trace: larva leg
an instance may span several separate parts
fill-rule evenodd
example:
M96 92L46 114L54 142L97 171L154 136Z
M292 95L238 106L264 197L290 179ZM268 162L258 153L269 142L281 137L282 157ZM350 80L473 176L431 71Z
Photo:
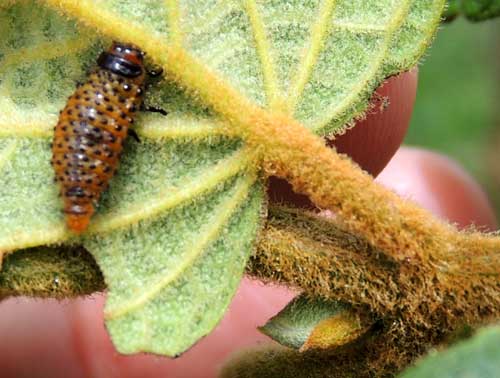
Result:
M141 106L140 110L143 111L151 112L155 113L159 113L164 116L168 116L168 112L163 109L150 106L147 106L143 103Z
M127 131L129 136L136 140L139 144L141 142L139 137L135 130L134 130L130 128Z

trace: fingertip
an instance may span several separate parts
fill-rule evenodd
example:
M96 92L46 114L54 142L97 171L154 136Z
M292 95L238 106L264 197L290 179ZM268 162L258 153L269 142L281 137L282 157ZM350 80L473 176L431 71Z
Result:
M2 342L0 344L0 377L5 378L34 377L69 378L83 378L78 355L71 342L71 325L64 313L70 301L64 301L33 299L21 297L5 299L0 304L0 333Z
M104 296L98 296L94 298L75 301L70 310L70 319L73 331L74 342L84 370L89 376L130 378L134 377L160 377L165 376L179 378L215 378L219 367L234 350L264 342L270 342L268 337L256 330L284 307L296 294L286 288L274 285L265 285L258 281L244 278L225 316L212 332L178 358L174 359L147 354L139 354L127 356L117 353L104 327L103 312Z
M348 130L343 134L329 141L330 145L335 146L338 152L347 154L365 170L376 177L388 163L402 143L409 126L416 96L418 77L418 68L412 70L390 78L380 87L376 90L371 101L372 106L367 112L365 118L357 122L353 128Z
M455 161L439 153L419 148L402 147L376 180L392 189L402 196L413 200L439 217L450 221L463 228L473 225L486 231L496 230L498 225L495 213L486 194L477 182Z

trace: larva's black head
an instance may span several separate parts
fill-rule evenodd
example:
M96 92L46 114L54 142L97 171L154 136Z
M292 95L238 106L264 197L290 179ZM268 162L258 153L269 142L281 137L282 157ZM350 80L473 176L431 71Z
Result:
M122 58L132 63L139 65L143 65L143 60L145 53L136 46L131 44L126 44L114 41L112 45L108 52L109 53Z
M119 75L129 78L134 78L142 75L144 72L143 60L145 53L134 45L116 42L114 42L108 51L101 54L98 60L98 65L102 68L107 69Z

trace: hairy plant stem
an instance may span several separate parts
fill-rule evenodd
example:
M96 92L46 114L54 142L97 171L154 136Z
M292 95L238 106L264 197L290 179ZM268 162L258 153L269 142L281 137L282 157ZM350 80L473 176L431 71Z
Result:
M358 352L351 355L352 361L348 361L348 353L337 353L345 362L373 372L394 372L420 355L432 345L437 345L462 326L481 324L500 317L500 242L498 237L472 232L454 235L446 249L434 251L426 256L394 256L374 246L361 236L350 232L336 219L328 219L302 210L271 206L267 223L261 234L255 255L251 259L247 269L248 273L265 281L276 282L301 289L305 294L350 303L357 313L370 314L376 325L370 337L363 340L361 348L369 355L360 360ZM6 257L0 275L0 297L20 295L63 298L87 295L105 288L103 277L91 256L82 249L65 249L44 247L21 251Z
M91 255L82 248L57 248L41 247L16 252L5 257L0 274L0 300L10 296L22 296L63 299L76 297L104 290L105 286L103 277L96 263Z
M346 232L342 223L298 210L282 208L273 208L270 213L266 231L262 233L258 251L248 266L249 273L266 281L277 282L302 289L306 294L348 302L359 311L371 312L379 322L380 334L370 342L368 363L375 372L388 372L406 365L430 346L439 344L464 325L478 325L500 318L500 241L498 237L473 232L465 233L450 233L449 245L425 255L414 256L403 250L401 256L394 256L370 244L361 236Z

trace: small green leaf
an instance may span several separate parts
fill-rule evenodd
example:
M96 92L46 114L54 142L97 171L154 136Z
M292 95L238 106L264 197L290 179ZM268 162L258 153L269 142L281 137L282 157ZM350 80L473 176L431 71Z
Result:
M454 20L458 15L460 11L461 0L448 0L446 9L445 10L443 14L443 16L446 22Z
M460 343L443 352L434 353L421 361L401 375L401 378L498 378L500 370L500 326L483 329L471 339Z
M274 317L259 330L281 344L302 351L313 349L327 349L346 344L358 338L368 329L369 325L365 323L348 306L338 302L319 299L310 299L304 296L299 296L287 305L279 314Z
M448 6L444 14L447 21L450 21L459 15L462 14L470 20L473 21L482 21L500 16L500 0L448 0Z
M500 16L500 0L462 0L462 10L466 17L471 20L476 21L480 21Z

